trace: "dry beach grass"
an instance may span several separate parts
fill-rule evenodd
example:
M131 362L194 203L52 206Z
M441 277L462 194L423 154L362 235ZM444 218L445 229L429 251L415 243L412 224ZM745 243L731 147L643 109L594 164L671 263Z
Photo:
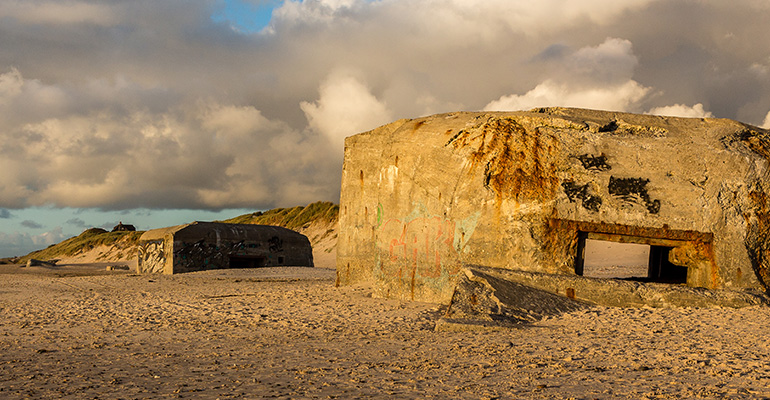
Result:
M770 398L770 351L767 337L770 315L767 308L722 309L645 309L593 308L512 329L460 332L435 332L433 327L442 309L435 305L372 298L368 287L334 287L334 270L319 268L270 268L253 270L224 270L168 276L140 276L125 272L105 275L67 276L54 268L33 273L0 275L0 398L130 399L157 398L496 398L575 399L636 398Z

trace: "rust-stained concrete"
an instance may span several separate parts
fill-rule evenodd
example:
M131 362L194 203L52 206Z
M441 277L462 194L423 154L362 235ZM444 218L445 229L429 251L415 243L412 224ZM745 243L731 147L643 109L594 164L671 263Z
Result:
M278 226L205 222L196 222L189 224L147 231L140 238L138 261L138 273L160 273L169 274L227 268L250 268L284 266L294 266L313 267L312 249L308 238L294 231Z
M578 251L583 238L642 243L669 248L667 262L686 268L686 286L703 288L766 290L770 281L770 211L769 185L770 136L768 131L731 120L664 117L566 108L549 108L518 112L458 112L400 121L346 139L341 195L337 271L337 285L373 282L376 296L449 303L463 265L481 265L504 269L568 276L580 274Z

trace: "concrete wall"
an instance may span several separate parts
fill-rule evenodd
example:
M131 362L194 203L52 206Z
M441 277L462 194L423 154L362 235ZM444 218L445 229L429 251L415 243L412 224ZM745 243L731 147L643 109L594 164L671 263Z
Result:
M143 273L161 273L169 274L213 269L232 268L248 268L282 266L300 266L313 267L312 249L309 240L303 235L285 228L273 226L196 222L196 223L146 232L140 239L139 262L139 271Z
M163 273L167 263L166 241L162 238L161 239L140 241L138 253L138 268L140 273Z
M675 118L559 108L507 113L452 113L396 122L347 139L343 167L337 273L340 286L363 281L373 282L377 296L448 303L463 264L476 264L514 270L574 275L579 234L588 232L607 238L674 247L668 259L673 263L688 267L687 285L712 288L763 288L770 279L770 213L768 164L770 144L767 131L728 120Z

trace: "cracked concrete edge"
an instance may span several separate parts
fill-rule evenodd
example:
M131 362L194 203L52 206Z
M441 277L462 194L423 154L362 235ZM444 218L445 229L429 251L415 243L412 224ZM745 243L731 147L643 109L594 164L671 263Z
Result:
M592 278L579 276L557 275L478 266L466 266L465 268L471 275L486 274L497 278L514 282L551 293L587 303L603 306L622 307L723 307L739 308L750 306L770 306L770 297L760 291L748 289L739 290L694 288L675 284L651 283L613 279Z
M551 317L593 306L626 307L723 307L738 308L750 306L770 306L770 298L760 292L749 290L713 290L675 285L582 277L578 276L565 276L509 270L479 266L465 266L445 315L436 322L435 331L452 332L507 329L521 327Z

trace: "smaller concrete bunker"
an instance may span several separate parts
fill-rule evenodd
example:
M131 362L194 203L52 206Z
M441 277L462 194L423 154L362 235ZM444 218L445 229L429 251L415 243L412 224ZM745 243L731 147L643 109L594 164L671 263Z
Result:
M192 223L147 231L140 238L138 257L138 272L170 274L214 269L289 266L313 267L312 247L307 237L292 230L277 226L204 222Z

